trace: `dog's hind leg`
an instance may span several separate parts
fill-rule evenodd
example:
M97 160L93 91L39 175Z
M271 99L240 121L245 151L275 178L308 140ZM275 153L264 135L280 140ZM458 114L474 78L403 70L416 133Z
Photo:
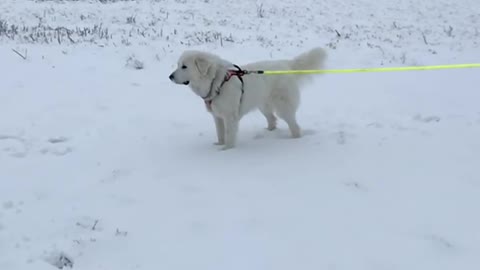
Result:
M216 129L217 137L218 141L214 144L219 145L224 145L225 143L225 128L224 121L222 118L214 116L214 118Z
M296 112L290 108L286 107L280 107L277 112L280 118L282 118L288 124L291 134L292 138L297 138L301 137L301 129L297 122L296 117Z
M288 91L284 92L288 95L282 96L278 96L275 100L275 110L278 116L282 119L288 124L291 134L292 138L297 138L301 137L301 129L297 122L296 117L296 113L299 103L299 94L298 89L296 92L292 91Z
M260 107L260 110L265 117L266 119L268 124L267 129L271 131L275 129L276 129L276 124L277 120L274 114L273 108L271 104L266 103Z

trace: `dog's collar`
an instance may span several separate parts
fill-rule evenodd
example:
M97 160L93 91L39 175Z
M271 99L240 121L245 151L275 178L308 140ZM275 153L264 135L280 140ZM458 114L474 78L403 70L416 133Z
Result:
M242 84L241 90L242 92L241 99L242 99L244 92L244 83L242 77L242 76L246 74L247 73L238 66L239 65L235 65L233 66L237 69L236 70L228 69L223 81L217 89L213 89L215 88L214 82L215 84L215 80L216 79L212 80L209 92L208 93L205 97L202 97L202 98L210 111L211 109L211 104L214 98L220 94L220 91L224 84L228 81L234 76L238 77Z

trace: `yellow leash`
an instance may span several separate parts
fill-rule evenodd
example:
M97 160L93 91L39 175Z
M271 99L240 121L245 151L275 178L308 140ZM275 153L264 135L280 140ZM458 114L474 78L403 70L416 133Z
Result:
M251 71L247 70L243 70L243 74L254 74L275 75L279 75L312 74L329 74L352 73L379 72L409 71L430 70L458 69L475 68L480 68L480 63L474 63L472 64L462 64L442 65L420 66L398 67L369 68L345 69L336 69L314 70L257 70Z

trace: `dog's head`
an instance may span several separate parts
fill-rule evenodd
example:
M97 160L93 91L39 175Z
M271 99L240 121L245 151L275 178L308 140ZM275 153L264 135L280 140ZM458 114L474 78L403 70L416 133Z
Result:
M188 85L196 94L202 97L207 96L213 87L219 87L225 77L227 71L227 67L232 65L232 64L211 53L196 51L185 51L178 60L178 65L175 71L170 74L169 79L176 84Z
M192 51L187 51L182 55L178 61L177 67L175 71L170 74L169 79L173 82L177 84L192 85L198 85L207 80L210 81L214 79L215 73L215 63L211 56L207 54L202 52Z

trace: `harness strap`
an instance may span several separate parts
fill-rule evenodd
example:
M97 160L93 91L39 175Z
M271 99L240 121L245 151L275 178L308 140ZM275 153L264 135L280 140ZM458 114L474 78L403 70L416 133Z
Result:
M237 65L232 65L237 69L235 70L230 70L232 69L227 70L227 74L225 76L224 80L218 89L215 91L218 96L220 94L220 90L226 82L230 80L233 76L235 76L240 80L242 85L241 90L240 103L241 105L243 97L244 91L244 82L242 76L248 74L248 71L242 69ZM214 98L210 98L213 92L213 80L212 82L212 86L209 93L208 93L206 97L203 98L208 110L211 110L211 106L213 99Z

